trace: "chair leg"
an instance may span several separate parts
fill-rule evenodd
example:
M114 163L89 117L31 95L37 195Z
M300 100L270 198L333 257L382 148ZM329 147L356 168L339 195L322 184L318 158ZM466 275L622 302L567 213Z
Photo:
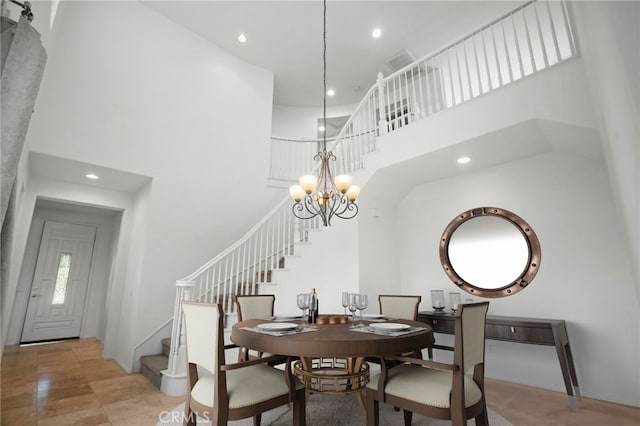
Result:
M483 411L479 415L475 417L475 422L476 426L489 426L488 418L488 414L486 406L486 403L484 403Z
M375 391L368 389L366 391L366 426L379 426L379 402L375 398Z
M190 398L188 395L185 402L185 406L183 414L183 426L196 426L197 421L196 418L197 417L195 413L191 410L190 403Z
M306 426L306 391L304 389L296 391L293 404L293 426Z
M451 422L452 426L466 426L467 424L466 417L465 419L464 415L460 415L454 411L453 410L452 415Z
M253 420L254 426L260 426L261 420L261 413L257 413L253 418Z
M407 410L403 410L404 420L404 425L406 426L410 426L412 422L412 412Z

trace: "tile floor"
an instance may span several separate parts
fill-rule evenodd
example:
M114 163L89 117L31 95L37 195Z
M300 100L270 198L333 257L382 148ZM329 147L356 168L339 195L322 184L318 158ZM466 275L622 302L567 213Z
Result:
M126 374L119 365L112 360L102 360L102 342L92 339L85 339L35 346L6 348L2 358L1 373L1 400L0 425L58 425L62 426L77 425L147 426L156 424L162 411L171 409L183 401L183 397L172 398L164 395L139 374Z

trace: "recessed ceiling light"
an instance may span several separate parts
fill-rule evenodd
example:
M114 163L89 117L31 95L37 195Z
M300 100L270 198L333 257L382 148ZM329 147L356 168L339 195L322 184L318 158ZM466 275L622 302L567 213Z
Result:
M335 91L332 89L328 89L327 91L327 95L331 97L335 95Z
M98 177L97 175L93 173L88 173L90 174L86 174L85 177L89 179L95 180L99 179L99 175Z
M325 130L325 127L323 126L319 126L318 129L321 133L322 132Z
M468 157L461 157L457 159L457 163L460 164L464 164L469 162L472 160Z
M240 43L245 43L247 42L247 38L245 34L241 33L242 34L239 34L237 38Z
M371 34L371 35L373 38L377 38L381 37L382 33L381 29L379 28L374 28Z

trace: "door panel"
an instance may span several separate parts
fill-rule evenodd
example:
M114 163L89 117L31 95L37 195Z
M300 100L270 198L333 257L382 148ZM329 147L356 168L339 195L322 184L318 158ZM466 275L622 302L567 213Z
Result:
M74 337L79 337L86 296L96 231L96 227L47 221L44 226L21 341L28 342Z

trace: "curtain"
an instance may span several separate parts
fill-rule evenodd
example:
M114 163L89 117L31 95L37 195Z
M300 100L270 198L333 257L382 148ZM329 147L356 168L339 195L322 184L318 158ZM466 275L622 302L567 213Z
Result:
M1 210L0 223L4 223L5 216L11 195L11 190L15 181L25 139L42 77L47 56L40 39L40 35L23 16L16 23L3 16L2 21L2 67L0 80L1 90L0 97L1 108L0 112L1 126L0 138L1 142L0 151L1 156L0 173L1 186L0 191Z

